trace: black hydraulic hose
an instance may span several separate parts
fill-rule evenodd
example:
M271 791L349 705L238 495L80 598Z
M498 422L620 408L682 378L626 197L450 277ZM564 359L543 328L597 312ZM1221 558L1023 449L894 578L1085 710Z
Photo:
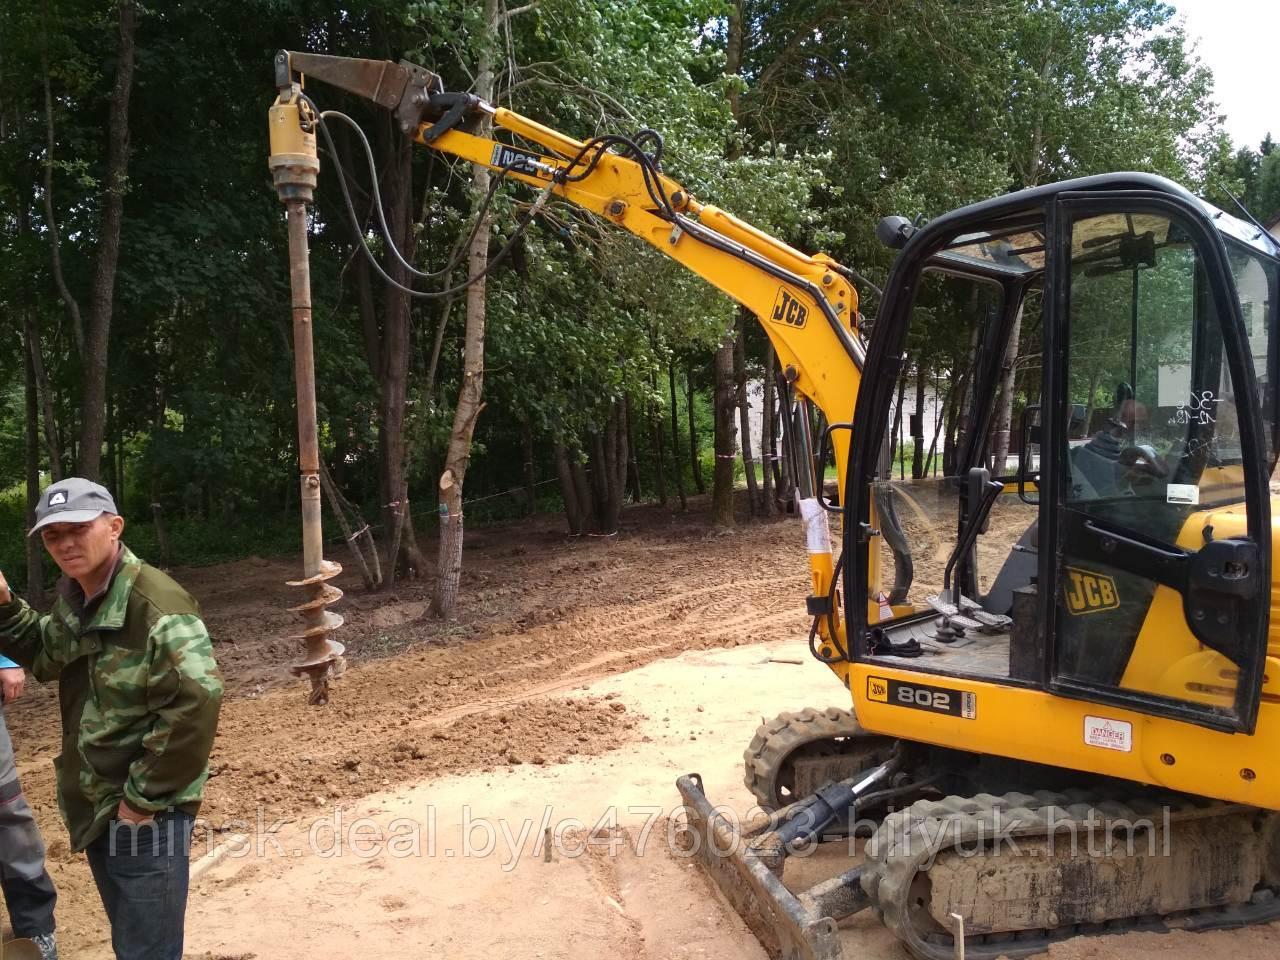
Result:
M339 172L339 181L346 207L356 233L359 246L366 259L385 283L415 298L435 300L453 296L464 291L491 273L506 256L539 212L550 192L544 190L527 215L518 225L502 248L491 258L483 270L456 286L438 291L419 291L398 282L386 272L371 251L360 227L360 220L347 186L346 177L330 133L317 110L317 123L326 139L335 166ZM401 263L407 266L386 226L375 175L373 182L382 227L388 247L392 249ZM498 177L490 186L490 192L475 225L481 223L488 203L497 187L519 160L514 160L500 168ZM418 272L425 277L435 276ZM470 236L475 236L475 226ZM307 100L314 110L314 104Z
M541 206L540 200L518 226L501 249L490 259L483 270L467 278L464 282L440 291L420 291L400 283L386 273L369 248L363 235L359 235L360 246L366 258L385 283L415 298L433 300L447 298L463 292L482 279L488 276L509 253L525 230L536 216ZM354 209L349 207L349 211L354 218ZM388 237L388 246L394 245Z
M850 658L846 647L842 645L838 637L835 617L839 583L845 555L841 552L833 571L832 582L827 595L828 608L825 614L815 616L809 634L809 649L814 658L827 665L832 665L843 662L849 662ZM837 652L834 656L824 655L818 647L818 628L822 616L826 617L828 628L829 642Z
M323 122L330 117L338 118L354 130L363 148L369 172L373 203L382 232L395 258L404 269L413 276L425 279L434 279L449 275L460 263L465 249L470 245L480 224L488 210L497 188L505 174L495 179L487 192L467 240L459 249L458 253L441 270L430 272L419 270L407 261L391 239L392 235L386 217L378 180L376 163L369 140L356 121L342 112L330 110L319 114L320 122L336 167L344 182L347 174L337 156L332 138Z
M609 134L589 140L557 175L558 182L563 183L577 182L584 179L592 173L610 145L619 145L625 148L626 154L633 157L640 167L647 192L663 219L670 220L676 216L674 209L663 187L656 159L643 151L639 142L654 139L656 155L660 157L662 149L662 139L656 131L645 129L632 138L616 134ZM593 149L593 153L580 172L571 173Z

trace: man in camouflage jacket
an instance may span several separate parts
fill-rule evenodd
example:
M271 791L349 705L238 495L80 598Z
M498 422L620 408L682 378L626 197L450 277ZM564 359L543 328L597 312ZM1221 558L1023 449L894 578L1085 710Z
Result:
M96 484L74 477L50 486L42 495L35 527L63 574L53 612L42 617L12 594L0 573L0 652L28 668L39 681L58 680L63 732L61 756L55 761L59 805L75 850L85 850L111 925L116 960L181 960L192 823L202 797L222 693L222 682L196 602L168 576L138 560L119 540L124 524L108 491Z

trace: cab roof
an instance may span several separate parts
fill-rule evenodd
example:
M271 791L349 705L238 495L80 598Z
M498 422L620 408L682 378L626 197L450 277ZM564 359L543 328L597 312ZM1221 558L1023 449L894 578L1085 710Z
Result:
M948 213L929 224L926 232L934 237L947 232L950 225L962 230L965 223L983 223L984 230L959 234L936 255L937 259L1006 275L1026 276L1038 273L1044 268L1045 239L1039 214L1047 202L1063 193L1138 190L1166 193L1197 205L1223 235L1266 256L1280 259L1280 242L1259 226L1236 217L1196 197L1174 181L1151 174L1131 172L1078 178L1026 189L971 204Z

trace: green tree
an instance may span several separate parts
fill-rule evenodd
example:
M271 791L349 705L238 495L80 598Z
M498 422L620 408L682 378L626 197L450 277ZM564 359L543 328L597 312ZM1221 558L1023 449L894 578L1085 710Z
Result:
M1280 214L1280 151L1272 151L1262 156L1259 167L1254 208L1261 220L1268 221Z

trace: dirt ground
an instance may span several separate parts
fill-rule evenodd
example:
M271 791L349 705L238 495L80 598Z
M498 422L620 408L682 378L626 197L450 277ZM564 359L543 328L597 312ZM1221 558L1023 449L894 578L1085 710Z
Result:
M351 665L327 708L307 708L304 689L282 669L292 657L289 580L298 562L289 557L174 572L204 606L228 685L202 828L195 841L187 949L190 960L375 957L396 960L425 957L670 958L764 960L759 944L669 838L677 775L698 770L711 796L745 815L750 801L741 782L741 752L761 718L783 710L847 704L847 693L805 650L807 576L802 532L794 519L745 524L731 534L712 534L701 502L688 514L655 506L628 510L618 537L569 540L556 516L468 532L460 623L420 622L430 581L404 584L391 596L366 597L354 577L339 578ZM83 859L70 853L55 807L50 759L59 748L55 689L37 686L8 712L23 781L49 843L64 957L105 960L111 956L104 918ZM1225 934L1124 937L1064 944L1052 953L1059 960L1120 956L1190 960L1208 949L1248 960L1277 955L1280 931L1262 928ZM864 915L843 929L847 955L902 960L907 956L888 932ZM841 861L818 858L788 868L787 883L805 886Z

